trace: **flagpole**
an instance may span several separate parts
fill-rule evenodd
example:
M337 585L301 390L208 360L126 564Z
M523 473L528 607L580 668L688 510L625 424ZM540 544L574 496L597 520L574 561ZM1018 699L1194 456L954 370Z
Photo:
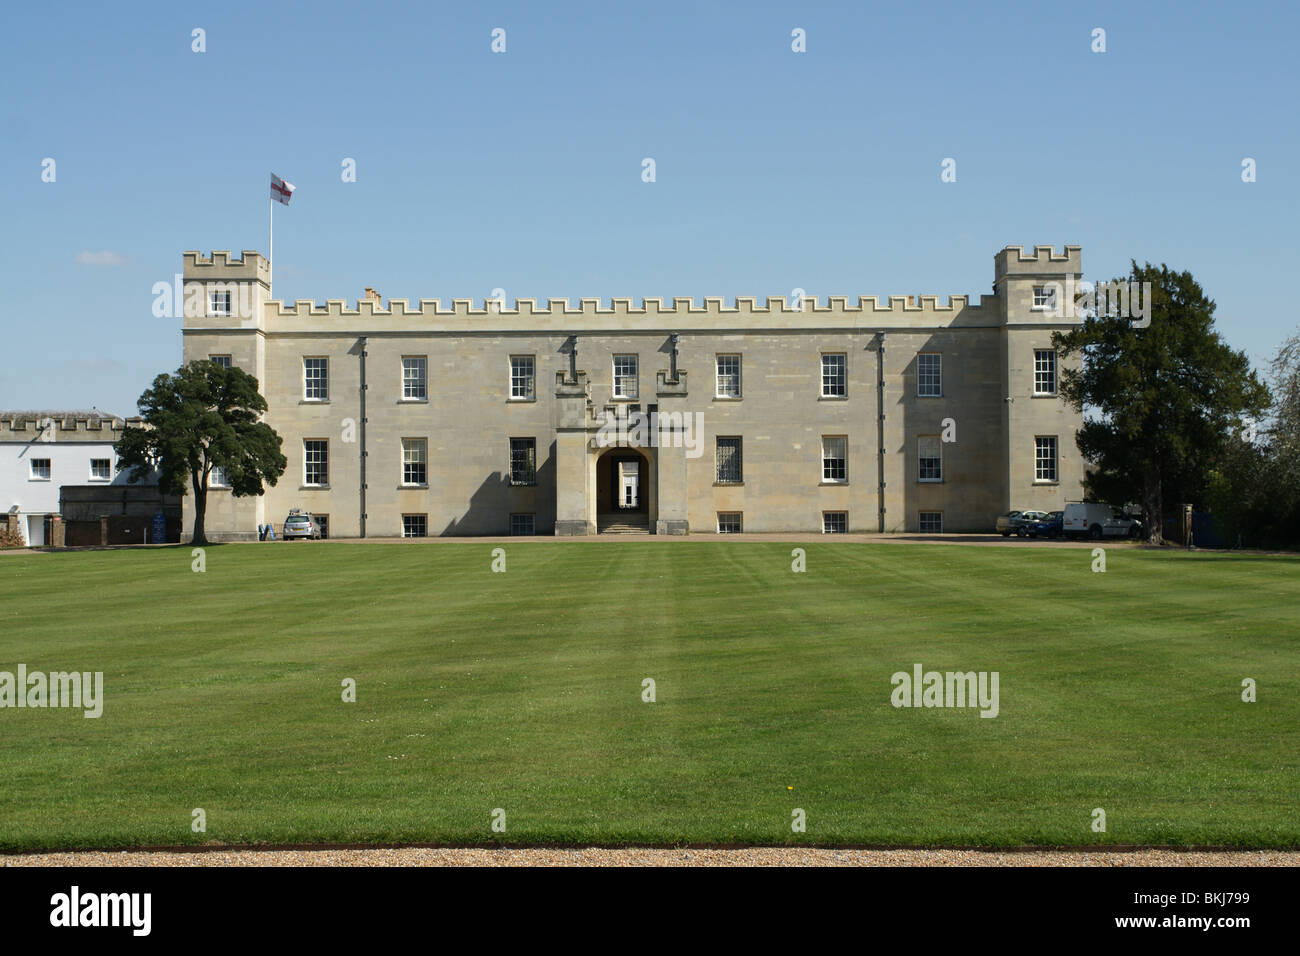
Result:
M268 299L273 299L273 216L275 200L273 196L269 200L270 211L269 216L270 221L269 234L268 263Z

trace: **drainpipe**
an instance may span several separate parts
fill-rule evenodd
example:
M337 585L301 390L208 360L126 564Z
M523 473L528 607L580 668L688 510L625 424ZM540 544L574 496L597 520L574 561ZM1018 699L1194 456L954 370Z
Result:
M360 516L359 529L361 538L366 538L366 522L367 518L366 507L366 460L367 456L366 443L366 393L367 389L366 378L367 337L363 336L359 338L360 350L359 432L360 450L359 466L360 470Z
M879 532L883 534L886 529L885 482L885 446L884 375L885 335L884 330L876 333L877 355L877 397L878 419L877 424L879 520Z

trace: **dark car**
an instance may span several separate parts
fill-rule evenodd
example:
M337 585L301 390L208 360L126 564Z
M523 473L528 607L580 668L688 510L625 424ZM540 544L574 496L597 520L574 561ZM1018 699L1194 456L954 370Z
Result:
M1046 518L1029 523L1026 527L1026 532L1030 538L1041 536L1054 539L1063 534L1063 511L1054 511L1049 513Z

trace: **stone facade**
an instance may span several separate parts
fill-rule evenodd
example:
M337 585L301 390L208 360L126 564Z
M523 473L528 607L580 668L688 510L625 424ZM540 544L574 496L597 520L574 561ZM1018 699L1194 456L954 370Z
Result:
M383 300L371 291L351 309L342 301L284 303L269 300L267 261L257 252L184 254L184 360L224 358L257 376L289 463L284 477L261 498L239 499L218 488L209 495L206 532L214 539L252 539L260 523L282 524L291 507L325 515L331 537L437 534L590 533L611 525L659 533L823 531L990 531L997 514L1012 508L1054 510L1082 496L1083 465L1074 440L1082 419L1054 391L1060 375L1049 338L1078 321L1034 304L1046 285L1081 278L1080 248L1009 247L996 254L992 296L917 297L805 299L663 300L598 299L500 302ZM643 436L637 428L653 412L656 426ZM636 507L623 509L630 481Z

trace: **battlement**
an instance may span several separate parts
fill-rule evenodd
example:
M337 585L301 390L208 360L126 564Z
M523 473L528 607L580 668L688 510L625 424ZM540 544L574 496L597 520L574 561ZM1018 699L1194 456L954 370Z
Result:
M125 419L116 416L85 413L0 411L0 441L43 442L95 441L114 442L118 440L125 428L142 426L144 420L137 416Z
M529 319L529 328L557 329L591 321L647 329L671 325L723 328L730 325L808 328L835 323L857 328L943 325L992 326L1006 323L1008 302L1004 279L1059 279L1082 276L1080 245L1066 245L1060 254L1050 245L1037 245L1030 252L1013 244L995 254L994 295L986 296L949 295L944 302L936 295L844 296L805 296L800 303L788 296L737 296L730 302L722 296L691 297L595 298L521 298L513 300L454 298L446 301L436 298L382 300L372 289L353 303L343 299L250 301L238 314L258 317L255 322L266 331L295 331L299 324L360 319L363 328L347 331L404 331L409 320L436 323L446 330L494 329L500 331L520 331ZM246 249L238 259L219 249L206 257L195 251L184 252L186 281L269 281L269 263L260 253ZM203 326L206 315L195 319L193 327Z
M252 250L243 250L240 256L233 258L228 250L215 250L206 258L200 251L187 251L183 253L184 261L184 274L186 278L237 279L269 279L269 261L259 252Z
M1008 275L1026 277L1080 275L1082 271L1081 258L1081 247L1077 245L1066 245L1062 254L1058 255L1052 245L1039 245L1034 247L1032 254L1027 255L1020 245L1008 245L995 254L995 285Z
M730 306L722 296L707 296L698 301L692 297L673 297L668 305L662 297L644 297L638 303L632 297L613 297L606 306L598 297L582 297L575 306L568 298L518 298L512 304L488 298L481 300L454 297L447 306L439 299L420 299L414 308L407 299L390 299L385 307L373 300L360 299L351 308L346 300L330 299L321 304L304 298L287 306L279 299L268 303L268 316L290 319L387 316L417 318L452 317L642 315L646 316L816 314L829 315L855 313L871 315L901 313L919 316L934 313L952 313L993 307L988 297L982 296L972 305L967 295L951 295L944 304L934 295L910 296L896 295L882 305L878 296L860 296L855 303L848 296L804 297L802 308L786 296L766 296L761 304L758 297L738 295Z

